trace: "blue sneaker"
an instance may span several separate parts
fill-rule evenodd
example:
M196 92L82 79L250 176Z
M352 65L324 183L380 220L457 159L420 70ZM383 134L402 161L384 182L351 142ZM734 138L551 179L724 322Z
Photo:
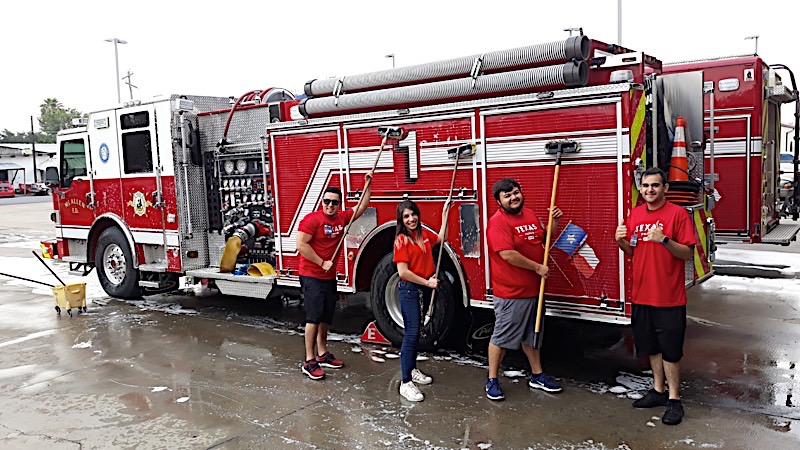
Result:
M528 384L530 388L540 389L550 393L559 393L562 391L562 387L554 382L553 378L542 373L538 375L532 374Z
M504 396L500 386L499 380L496 378L489 378L486 383L486 394L487 398L491 400L498 401L504 400Z

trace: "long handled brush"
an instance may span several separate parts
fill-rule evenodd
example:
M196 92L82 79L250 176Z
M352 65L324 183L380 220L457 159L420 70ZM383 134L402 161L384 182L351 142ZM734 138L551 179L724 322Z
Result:
M548 263L553 224L553 216L552 212L555 206L555 203L559 173L561 165L562 154L567 153L575 153L580 151L580 146L577 142L571 141L551 141L546 144L546 154L551 155L556 154L554 177L551 196L546 235L544 260L542 264L547 267ZM537 305L537 311L534 332L534 337L533 348L540 348L542 340L542 334L541 330L545 284L546 280L544 276L541 279Z
M397 141L404 138L404 132L402 128L398 127L378 127L378 135L383 137L379 150L372 167L371 171L373 174L377 166L384 148L389 140ZM330 267L334 268L337 255L344 241L355 218L355 213L361 205L364 195L361 195L354 209L354 213L349 222L344 230L335 250L330 259L334 264ZM373 178L369 178L365 184L364 189L365 193L370 186Z
M454 160L453 170L451 178L450 188L447 200L445 204L451 205L455 185L455 181L460 158L465 157L472 157L475 153L476 148L475 144L465 144L458 147L448 149L448 157ZM434 301L436 293L436 289L434 289L431 296L431 300L424 318L423 326L428 323L433 313ZM444 251L445 242L441 242L434 277L438 279L441 266L442 255ZM447 216L443 214L442 221L445 222L448 220Z

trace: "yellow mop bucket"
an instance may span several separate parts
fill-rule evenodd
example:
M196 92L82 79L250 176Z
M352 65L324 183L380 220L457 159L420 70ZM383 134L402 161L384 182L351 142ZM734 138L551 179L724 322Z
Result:
M55 301L55 310L59 315L64 308L68 314L72 317L71 308L76 308L80 311L86 312L86 283L74 283L66 284L58 276L35 251L31 251L37 258L61 284L61 286L50 285L52 290Z
M86 283L71 283L60 286L53 286L52 289L53 295L55 299L55 310L59 315L61 311L64 308L68 314L72 317L71 309L76 308L80 311L86 312Z

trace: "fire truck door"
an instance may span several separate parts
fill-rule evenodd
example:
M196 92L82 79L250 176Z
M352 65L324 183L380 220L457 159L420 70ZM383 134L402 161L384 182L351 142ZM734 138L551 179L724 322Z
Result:
M58 238L86 239L95 216L92 192L91 158L87 133L66 136L60 143L60 183L57 189L58 207L60 222L57 226L57 234Z
M155 107L149 104L117 111L119 127L119 146L121 165L121 199L124 219L131 230L137 243L159 245L164 245L163 195L161 188L161 167L159 159Z

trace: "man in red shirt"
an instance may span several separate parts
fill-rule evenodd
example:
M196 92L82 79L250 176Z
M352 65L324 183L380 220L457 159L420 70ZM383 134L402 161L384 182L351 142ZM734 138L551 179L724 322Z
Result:
M300 223L297 240L297 249L301 255L299 269L301 288L304 296L305 316L305 346L306 356L301 371L315 381L325 377L325 373L320 366L337 369L343 367L344 363L334 358L327 348L327 340L328 330L333 318L337 296L337 285L334 253L351 218L356 219L362 215L367 208L370 198L370 189L368 185L364 191L362 200L357 210L340 211L342 192L338 187L330 186L323 192L322 209L311 213L304 217ZM365 185L373 175L371 171L365 175Z
M686 325L685 261L692 259L694 254L693 247L697 244L691 218L686 209L666 201L665 195L668 189L667 175L660 168L650 168L644 172L639 189L646 204L633 208L627 220L618 226L615 237L619 247L625 254L633 257L632 324L637 354L648 354L654 378L654 387L644 397L633 402L633 406L638 408L667 407L662 419L663 424L675 425L681 422L684 412L679 395L680 369ZM670 393L665 393L665 377Z
M553 393L561 392L562 388L543 372L540 357L540 350L534 346L534 336L537 300L541 277L548 278L548 269L544 264L545 228L532 210L524 207L524 199L519 183L515 180L507 178L494 183L493 194L500 208L489 220L487 231L495 324L488 351L489 361L489 372L486 387L487 399L498 401L505 399L498 380L499 367L507 349L518 349L521 345L531 367L530 387ZM563 213L557 208L553 208L553 224L556 229Z

